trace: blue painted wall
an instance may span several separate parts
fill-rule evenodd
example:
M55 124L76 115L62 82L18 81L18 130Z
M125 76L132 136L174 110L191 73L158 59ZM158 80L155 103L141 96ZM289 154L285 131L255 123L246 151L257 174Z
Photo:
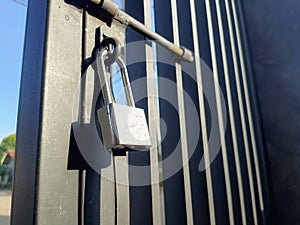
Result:
M265 140L271 190L272 204L274 208L274 223L281 225L300 225L300 1L290 0L242 0L244 6L244 10L250 47L254 68L255 78Z

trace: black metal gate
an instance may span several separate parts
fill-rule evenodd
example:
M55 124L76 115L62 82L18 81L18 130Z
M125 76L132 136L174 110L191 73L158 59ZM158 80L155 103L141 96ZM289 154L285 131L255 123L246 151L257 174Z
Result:
M113 224L190 224L251 225L270 224L270 205L264 162L263 149L252 78L252 72L244 27L241 0L182 0L128 0L118 3L126 12L178 46L184 46L195 53L194 62L181 62L169 52L152 42L143 42L145 37L130 29L126 31L126 59L131 82L139 82L132 90L142 96L136 104L146 112L153 146L150 150L116 155L110 154L107 167L101 169L101 175L83 155L72 129L74 122L74 98L80 82L84 84L84 90L93 94L96 81L85 75L92 67L89 63L94 49L99 25L109 27L113 20L95 4L89 1L64 0L41 1L29 1L18 123L16 165L13 198L12 224L70 224L74 225ZM90 110L90 116L94 117L94 111L83 105L80 110ZM140 179L146 182L139 184ZM174 156L174 161L168 162ZM121 29L121 36L125 34Z

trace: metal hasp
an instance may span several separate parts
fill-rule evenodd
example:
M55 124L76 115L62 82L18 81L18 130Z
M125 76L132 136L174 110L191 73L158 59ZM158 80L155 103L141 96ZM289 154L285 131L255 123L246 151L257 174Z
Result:
M118 9L118 7L117 3L116 3L111 0L90 0L93 2L101 6L101 8L111 15L116 20L125 25L130 27L136 31L140 33L149 39L155 41L163 47L169 50L175 54L182 60L189 62L193 62L194 61L194 57L192 52L188 49L182 46L178 46L171 42L166 39L160 35L154 32L148 28L143 24L123 11Z

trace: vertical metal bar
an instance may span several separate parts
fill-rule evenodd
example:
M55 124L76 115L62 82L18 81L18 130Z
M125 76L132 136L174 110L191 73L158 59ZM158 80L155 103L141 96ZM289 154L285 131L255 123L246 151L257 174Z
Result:
M128 156L126 153L126 156L114 156L115 172L116 191L115 195L117 204L116 209L116 225L126 225L130 224L130 204L129 191L129 187L128 160Z
M101 169L101 175L96 172L91 168L87 168L86 172L85 189L86 190L85 197L85 224L98 224L98 223L111 225L115 225L115 190L114 181L109 180L105 177L113 177L113 164L111 158L111 163L107 168ZM84 123L91 123L91 121L98 121L95 119L91 119L95 117L95 113L93 111L93 98L97 97L99 96L94 96L94 92L98 92L95 89L95 84L94 71L90 66L86 73L85 79L82 79L81 82L85 82L86 89L85 91L86 97L83 108L84 112ZM86 58L90 57L92 53L95 43L95 32L99 25L104 25L104 23L99 21L98 19L92 16L85 12L84 42L84 54Z
M84 211L85 203L84 205L85 190L86 172L86 170L80 170L79 173L79 194L78 192L79 198L79 206L80 208L78 214L78 225L84 225L85 218ZM86 13L84 10L82 13L82 44L81 42L82 50L82 55L81 53L82 63L87 58L86 51L85 40L86 40L85 36L85 32L84 32L86 24ZM78 118L79 120L84 118ZM81 101L80 101L81 103L83 102ZM83 75L82 73L81 76ZM81 106L82 107L83 103Z
M226 49L224 33L222 18L220 5L219 0L216 0L216 6L220 37L222 56L224 72L224 75L226 87L227 97L229 112L229 116L231 128L233 145L235 158L236 162L236 169L238 181L239 192L241 208L241 212L243 224L246 224L246 217L244 201L244 195L242 183L241 171L240 164L239 155L238 150L239 152L237 141L237 137L235 121L233 106L232 100L232 96L231 94L232 92L230 84L228 68L227 56ZM225 1L226 3L225 4L227 5L227 1Z
M114 182L115 181L108 180L107 177L114 177L113 157L111 157L111 161L110 165L106 168L101 170L100 189L100 224L115 225L116 221L115 222L116 214L116 204L115 206L116 198L115 194L116 192Z
M166 136L162 133L164 138L161 144L162 146L162 153L163 177L165 178L163 184L164 194L165 214L166 224L187 224L184 184L183 168L170 176L169 170L174 171L171 165L163 162L172 154L176 152L176 163L182 165L182 158L180 140L180 129L178 108L176 80L176 74L174 66L175 62L171 60L170 65L165 64L161 62L171 55L166 55L166 51L158 46L157 45L158 71L159 78L166 79L174 85L173 88L168 88L166 91L166 86L161 82L158 83L159 91L161 97L160 100L160 114L162 119L166 124L167 131ZM173 39L171 1L161 1L157 0L155 3L156 31L172 41ZM168 99L162 99L166 96L173 96L176 98L171 101ZM164 132L164 128L163 126L160 132ZM176 146L179 151L174 152Z
M78 225L84 225L84 202L85 184L85 178L86 176L85 171L80 170L79 173L79 186L78 199L79 197L78 204L79 204L78 209Z
M99 184L100 180L100 176L96 173L90 168L86 168L85 176L84 183L85 181L84 204L84 224L89 224L93 225L98 224L100 220L99 215L100 199L97 199L98 195L99 197L100 189ZM81 97L80 102L81 106L81 115L79 115L80 123L84 124L88 124L91 122L92 110L92 105L94 88L94 72L89 68L86 72L86 76L82 76L80 86L83 87L81 91ZM82 54L83 62L89 57L94 44L92 34L93 36L93 32L89 32L88 32L90 28L93 31L94 27L91 25L93 20L93 18L90 19L90 17L87 12L83 11L83 44ZM97 196L95 201L90 200L95 198L95 195Z
M114 166L115 182L115 201L117 205L115 205L115 220L116 218L115 224L118 225L125 225L130 224L130 206L129 185L129 181L128 154L127 152L125 156L115 156L113 157L114 163L113 161ZM119 8L125 9L125 2L122 2L122 6L120 1L118 1L119 5ZM130 96L131 102L134 106L134 101L132 96ZM124 32L124 43L126 43L125 40L126 36L125 35L125 29ZM128 76L127 79L129 79Z
M203 148L205 152L208 148L208 139L206 119L206 115L204 107L200 107L205 105L204 102L204 94L202 90L202 83L203 85L200 57L199 39L198 35L197 22L196 15L195 0L190 0L191 16L192 25L193 29L193 39L194 47L195 61L197 81L200 111L201 128L203 147ZM216 224L215 214L214 199L212 184L211 171L210 167L209 167L205 170L206 176L206 178L209 204L210 224L212 225ZM209 158L208 160L205 156L205 164L209 163Z
M224 131L225 131L224 125L222 108L221 103L221 95L219 87L219 78L216 55L215 43L214 38L212 18L210 5L210 1L206 0L206 8L208 24L209 38L210 42L212 62L214 79L215 91L217 107L218 120L219 128L219 132L221 140L222 145L221 150L222 148L222 152L224 171L226 188L228 207L229 216L230 224L234 224L234 220L232 200L231 187L229 170L227 154L227 149L225 141L225 135ZM220 15L218 15L218 23L221 20Z
M159 170L158 147L158 130L160 130L160 121L158 120L159 116L158 103L157 95L158 96L157 84L155 74L155 67L153 47L150 44L145 46L146 62L147 84L148 110L149 129L151 137L153 147L150 148L151 179L152 206L152 210L153 224L158 225L162 224L162 211L161 198L163 198L162 193L160 193L160 183ZM152 29L152 15L151 10L152 6L151 4L151 0L144 0L144 21L146 26Z
M232 22L230 10L228 0L226 0L225 3L227 14L230 37L230 39L232 51L235 75L236 84L238 97L238 101L241 120L242 126L243 139L245 148L246 160L247 167L249 179L250 189L250 193L252 202L253 214L254 223L257 224L256 202L255 198L254 189L252 170L250 155L249 150L249 146L247 132L245 117L243 102L242 95L240 80L239 75L239 71L237 55L234 38ZM238 29L238 24L236 24L235 28Z
M194 224L193 220L192 199L190 179L190 175L188 159L188 153L187 136L186 131L185 114L185 110L183 92L182 73L181 68L181 64L175 62L176 72L177 91L178 99L179 118L180 128L180 138L182 153L183 170L184 178L184 182L185 198L186 206L187 224L190 225ZM178 21L177 8L177 4L176 0L171 0L172 21L173 23L173 35L175 45L180 45L179 34Z
M113 158L115 181L115 203L118 205L115 205L115 225L125 225L130 224L130 201L129 186L129 182L128 153L124 156L114 156ZM128 99L127 100L129 104L134 106L134 100L133 98L130 83L129 87L125 88L125 93L129 91L131 96L126 95ZM125 2L122 2L122 6L118 0L119 8L125 8ZM129 77L126 77L127 83L129 82ZM126 43L125 40L125 33L124 36L124 43Z
M232 8L237 39L239 55L240 55L241 68L242 72L242 79L244 90L246 106L248 119L249 121L250 134L251 138L253 156L254 160L255 170L257 181L259 200L260 206L260 210L264 212L264 204L262 191L261 182L260 168L258 160L257 152L256 139L254 129L253 120L252 116L250 100L248 87L246 70L245 66L244 53L243 51L241 35L237 13L237 9L235 4L235 0L232 0Z
M152 193L151 184L150 151L141 151L139 152L129 152L129 165L140 165L147 166L146 172L142 174L136 169L132 167L129 168L130 196L130 224L135 225L143 224L148 225L153 224L153 214L152 210L154 206L152 208L152 202L151 195ZM142 62L135 64L129 64L128 70L131 82L134 83L135 80L139 80L143 83L140 85L132 85L133 93L140 93L139 97L140 96L147 96L147 83L145 78L146 72L146 62ZM139 20L143 22L145 18L143 1L130 0L126 0L126 11L132 15ZM135 31L128 29L127 38L127 43L130 43L131 46L136 44L133 42L144 40L144 37L140 35ZM148 103L147 99L143 99L136 103L136 106L144 109L144 110L148 118ZM135 56L134 49L129 47L126 51L127 62L131 62ZM147 179L147 183L142 186L136 186L136 181L142 176ZM139 58L144 58L145 54L145 47L139 48L139 53L143 56ZM136 46L139 46L138 42Z

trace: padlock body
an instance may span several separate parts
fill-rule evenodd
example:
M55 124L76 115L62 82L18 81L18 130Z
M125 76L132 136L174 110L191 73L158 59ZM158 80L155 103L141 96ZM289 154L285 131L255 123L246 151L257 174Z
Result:
M133 150L139 150L151 147L151 142L145 114L143 109L133 107L114 103L112 103L101 108L97 111L98 117L100 124L104 147L108 150L109 149L120 149L126 147Z

